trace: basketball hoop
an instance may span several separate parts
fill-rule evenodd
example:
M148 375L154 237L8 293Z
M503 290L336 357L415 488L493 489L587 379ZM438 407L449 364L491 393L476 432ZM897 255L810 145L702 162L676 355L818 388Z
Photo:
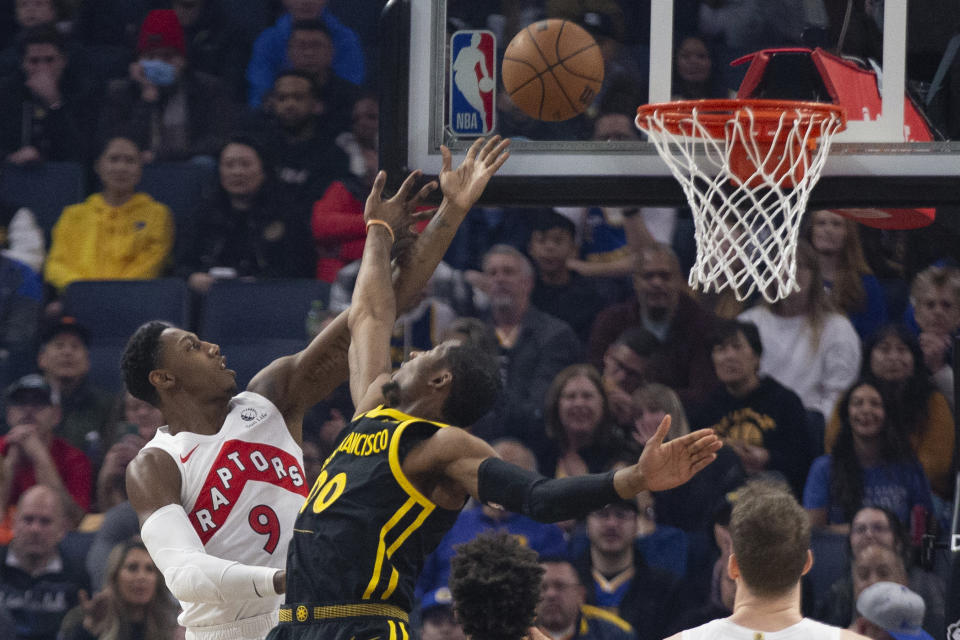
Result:
M756 291L772 303L799 289L796 280L796 249L800 224L811 190L819 179L833 136L847 126L843 108L834 104L772 100L724 99L685 101L639 106L635 125L646 133L682 187L694 215L697 258L688 280L691 287L718 292L731 286L738 300L745 300Z

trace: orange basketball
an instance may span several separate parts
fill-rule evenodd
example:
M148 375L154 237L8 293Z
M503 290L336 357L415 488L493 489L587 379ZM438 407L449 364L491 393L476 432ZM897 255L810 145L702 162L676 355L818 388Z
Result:
M560 121L569 119L584 111L591 103L601 87L604 75L604 64L599 46L586 30L574 23L559 19L548 19L529 25L515 36L506 49L502 65L502 78L505 91L520 110L531 117L546 121Z

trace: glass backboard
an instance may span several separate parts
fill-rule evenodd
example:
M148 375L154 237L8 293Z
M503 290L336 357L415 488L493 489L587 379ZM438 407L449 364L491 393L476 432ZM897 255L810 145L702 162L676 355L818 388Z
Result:
M812 193L810 205L837 207L910 207L956 205L960 199L960 140L960 105L948 98L960 92L946 73L929 105L924 103L960 20L960 1L710 0L390 0L381 20L383 106L381 110L381 163L394 181L414 167L434 176L440 168L440 144L461 155L479 132L499 133L513 138L512 157L484 194L485 203L592 205L680 205L683 193L652 146L635 128L622 126L640 104L685 99L733 96L750 88L754 96L827 101L841 98L849 103L847 130L836 137L819 184ZM517 32L545 18L563 18L586 27L605 53L604 84L584 114L565 122L547 123L523 116L503 91L501 68L504 51ZM750 59L731 66L737 60L768 48L777 50L758 79ZM457 86L455 74L472 65L478 78L472 96Z

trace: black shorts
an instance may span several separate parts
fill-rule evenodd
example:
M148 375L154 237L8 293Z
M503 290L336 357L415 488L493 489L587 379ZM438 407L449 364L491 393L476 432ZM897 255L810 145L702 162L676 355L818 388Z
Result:
M408 624L403 621L379 617L353 617L302 623L280 623L267 635L267 640L413 640Z

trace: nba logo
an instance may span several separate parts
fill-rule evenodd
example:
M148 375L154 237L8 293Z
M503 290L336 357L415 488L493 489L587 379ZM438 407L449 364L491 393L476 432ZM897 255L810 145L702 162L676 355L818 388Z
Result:
M496 76L495 55L496 48L494 33L484 30L465 30L455 32L451 38L449 125L453 133L460 136L484 136L494 129Z

